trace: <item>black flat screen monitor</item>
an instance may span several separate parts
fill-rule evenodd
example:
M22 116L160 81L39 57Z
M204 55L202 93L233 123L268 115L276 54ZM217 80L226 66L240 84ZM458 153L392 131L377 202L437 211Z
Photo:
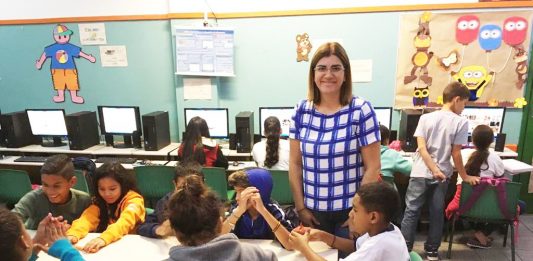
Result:
M68 135L65 120L65 114L63 109L27 109L26 111L30 125L31 129L33 135L40 136L42 139L42 146L49 146L53 147L58 146L62 146L67 145L61 141L61 138ZM51 143L45 140L48 136L53 138L53 142Z
M390 130L391 130L392 112L392 107L374 107L374 110L379 124L383 125L389 129Z
M492 128L495 137L502 132L505 114L505 107L465 107L461 115L468 120L468 133L470 137L475 127L482 124L487 125Z
M289 135L290 124L291 118L294 113L294 107L259 107L259 118L260 134L265 138L264 122L268 117L273 116L277 117L280 122L281 126L281 130L282 132L280 136L283 137L288 137Z
M185 120L185 125L187 125L192 118L197 116L205 120L208 126L211 138L226 138L229 136L228 109L226 108L184 108Z
M101 130L102 134L111 135L130 135L134 134L141 135L142 131L139 109L139 107L135 106L98 106L98 110Z

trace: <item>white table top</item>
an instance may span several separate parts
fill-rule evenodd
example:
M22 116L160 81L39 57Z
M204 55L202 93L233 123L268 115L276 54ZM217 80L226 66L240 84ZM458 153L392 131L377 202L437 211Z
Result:
M168 252L171 247L180 244L175 237L170 237L166 239L154 239L136 235L126 235L121 239L101 249L99 252L90 254L81 252L86 261L99 260L161 260L168 258ZM305 260L304 256L297 251L290 251L283 249L278 242L271 240L247 240L240 241L253 244L262 248L271 250L275 253L279 260ZM320 255L329 260L337 260L338 252L336 249L332 249L322 242L311 242L311 247ZM99 235L98 233L91 233L76 245L82 247L85 243ZM39 254L39 261L58 260L50 256L43 252ZM35 231L29 231L32 236Z
M504 167L506 172L512 175L521 174L519 173L529 172L533 171L533 166L530 165L520 161L513 159L505 159L501 161L503 161Z
M170 153L174 151L178 149L179 145L179 143L172 143L157 151L147 151L143 149L138 149L134 151L133 150L133 155L148 156L168 156L169 154ZM176 155L177 155L177 151L176 151Z
M40 145L34 144L30 145L24 147L18 148L10 148L0 147L0 152L21 152L44 153L48 153L55 154L59 153L78 154L93 154L93 152L103 148L106 146L103 144L99 144L91 147L84 150L70 150L69 145L57 147L44 147Z

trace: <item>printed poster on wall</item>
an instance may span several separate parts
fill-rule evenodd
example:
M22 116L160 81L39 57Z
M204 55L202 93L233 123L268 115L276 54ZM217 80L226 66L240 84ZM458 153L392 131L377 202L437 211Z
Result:
M396 82L395 108L437 107L442 105L442 92L446 85L453 81L462 82L470 90L469 106L494 107L492 106L522 108L525 103L524 94L530 48L531 24L533 11L513 11L511 12L462 13L435 13L427 12L402 15L400 24Z
M234 32L232 29L216 28L200 28L178 27L174 29L176 46L176 74L183 75L218 76L235 76L234 71Z
M105 25L104 23L91 23L89 24L80 24L78 25L80 34L80 41L82 45L98 45L107 44L106 36Z
M118 46L100 46L100 55L101 59L102 67L127 67L128 65L126 46L122 45Z

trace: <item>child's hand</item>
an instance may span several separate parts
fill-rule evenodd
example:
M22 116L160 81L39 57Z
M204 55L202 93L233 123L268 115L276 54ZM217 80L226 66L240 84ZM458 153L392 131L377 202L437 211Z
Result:
M160 225L156 228L155 232L157 236L164 237L171 236L175 234L173 229L171 228L169 220L167 219Z
M251 195L250 200L252 202L252 206L259 212L262 214L263 213L266 211L267 211L265 207L261 198L260 193L256 192Z
M101 238L97 237L99 238L95 238L90 241L83 247L83 251L87 252L88 253L94 253L98 251L103 247L105 246L105 241Z
M74 236L69 236L71 235L67 236L68 240L73 244L76 244L78 242L78 238Z
M444 182L447 178L442 172L440 169L437 169L437 171L433 171L433 178L442 182L443 180Z
M479 184L480 178L481 177L467 175L465 179L463 181L468 183L469 184L473 186Z
M248 209L250 202L251 204L250 200L251 196L255 193L258 192L258 189L254 187L247 187L247 188L243 190L240 194L239 198L237 201L238 206L237 207L239 214L243 215L242 214Z
M291 244L293 248L301 252L303 252L304 249L308 247L309 237L309 232L308 232L304 234L303 235L298 232L294 230L290 233L289 238L289 244Z
M304 234L310 231L311 229L311 228L303 226L301 223L300 225L293 229L292 231L294 231L298 233L303 235Z

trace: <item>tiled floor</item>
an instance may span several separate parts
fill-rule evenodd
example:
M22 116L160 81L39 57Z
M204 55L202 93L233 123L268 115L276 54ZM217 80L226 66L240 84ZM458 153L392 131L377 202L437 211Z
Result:
M485 261L486 260L502 261L511 260L510 233L509 233L507 241L507 246L503 248L503 235L497 231L493 232L491 236L494 238L493 246L489 249L472 249L465 245L466 239L471 235L472 231L459 231L455 233L452 248L452 257L450 260L475 261L481 260ZM520 216L519 234L519 238L515 248L516 252L515 260L520 261L529 261L533 260L533 215L531 214ZM424 232L419 232L414 247L414 251L419 252L424 259L425 257L423 247L426 236ZM442 242L439 253L442 260L448 260L446 256L448 247L448 242Z

